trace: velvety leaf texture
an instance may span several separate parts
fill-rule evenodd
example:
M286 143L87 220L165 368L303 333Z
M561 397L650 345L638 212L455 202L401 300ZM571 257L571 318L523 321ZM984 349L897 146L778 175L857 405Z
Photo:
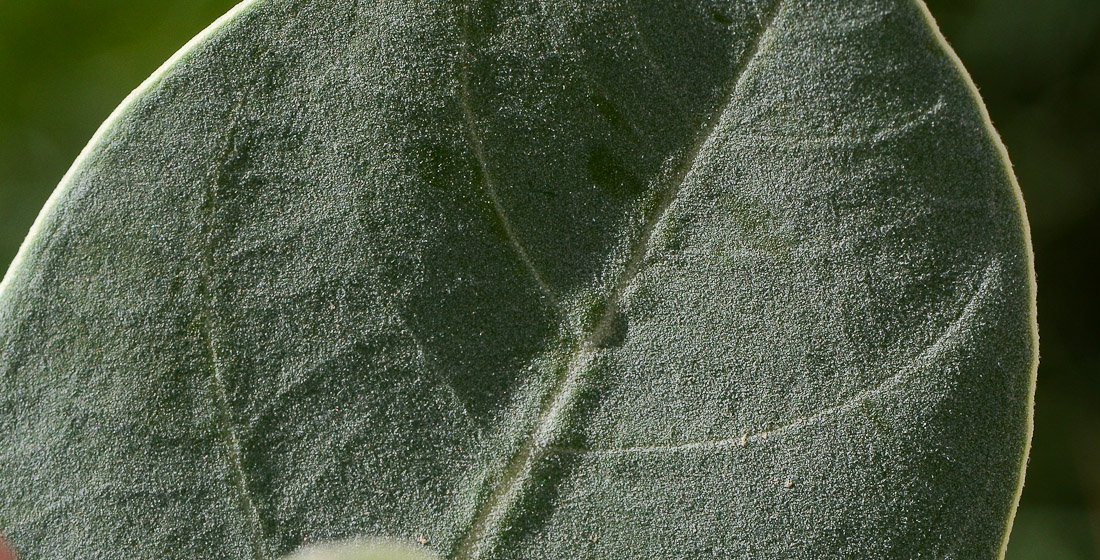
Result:
M0 528L25 559L273 559L320 540L387 539L450 559L994 559L1003 556L1028 448L1037 342L1029 238L1018 187L975 90L920 3L913 0L254 0L241 4L171 60L113 114L62 182L0 288Z

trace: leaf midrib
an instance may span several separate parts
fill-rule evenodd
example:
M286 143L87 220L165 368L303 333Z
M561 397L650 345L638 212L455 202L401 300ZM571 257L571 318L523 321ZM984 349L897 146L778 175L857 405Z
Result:
M522 493L525 483L530 479L531 469L551 448L549 444L560 418L572 405L580 378L594 354L611 333L625 294L642 269L655 232L679 196L688 177L695 168L700 155L713 137L719 123L735 101L749 69L760 54L782 8L783 0L776 0L768 11L761 15L759 32L735 68L720 99L726 100L706 117L687 151L672 169L665 182L668 186L662 193L655 209L630 247L629 256L622 273L608 295L603 313L569 357L555 382L546 395L531 431L504 468L500 479L477 508L469 525L458 541L450 557L454 560L476 560L488 551L500 529L499 524L503 515ZM465 69L460 68L459 77L465 115L471 126L471 136L475 137L475 152L479 153L479 164L486 165L483 149L472 126L474 122L469 100L469 84ZM467 10L460 13L463 48L467 55L473 57L468 21L469 14ZM509 235L534 276L541 281L541 277L510 230ZM502 221L509 224L494 190L486 188ZM484 179L488 183L487 167L483 167Z

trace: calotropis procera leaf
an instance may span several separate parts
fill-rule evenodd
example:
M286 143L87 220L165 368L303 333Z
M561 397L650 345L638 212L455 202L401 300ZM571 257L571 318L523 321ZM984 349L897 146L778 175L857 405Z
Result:
M1003 554L1028 445L1036 342L1029 242L1019 191L975 90L918 2L911 0L528 0L460 1L255 0L242 4L175 57L114 114L62 182L0 289L0 528L28 560L71 558L275 559L309 542L355 538L408 542L452 560L598 558L751 559L994 559Z

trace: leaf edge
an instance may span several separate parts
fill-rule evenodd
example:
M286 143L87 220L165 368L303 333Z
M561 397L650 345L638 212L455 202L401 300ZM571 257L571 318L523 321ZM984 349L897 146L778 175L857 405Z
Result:
M1027 422L1016 489L1008 511L1005 529L1002 537L998 560L1005 560L1011 533L1022 495L1034 431L1034 419L1035 399L1039 361L1039 334L1037 316L1037 290L1034 249L1030 225L1022 190L1013 169L1013 165L1006 146L993 124L991 116L976 84L957 53L951 46L924 0L912 0L932 33L940 50L954 66L957 74L967 88L978 112L987 134L1000 157L1005 175L1016 198L1025 249L1025 258L1028 271L1029 313L1031 333L1031 364L1028 372L1029 380L1026 408Z
M82 149L42 207L0 282L0 300L2 300L8 288L25 263L39 234L48 219L63 198L69 193L75 175L89 158L100 146L106 137L127 114L139 98L155 89L172 70L205 43L233 22L241 18L252 8L264 0L242 0L189 40L124 98L122 102L111 112Z

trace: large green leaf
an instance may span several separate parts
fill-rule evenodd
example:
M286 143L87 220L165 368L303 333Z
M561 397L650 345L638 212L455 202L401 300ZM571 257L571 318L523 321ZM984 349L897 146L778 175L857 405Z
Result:
M0 527L27 559L275 558L311 541L379 537L412 543L454 560L513 558L984 559L1002 556L1028 446L1036 343L1030 249L1019 190L976 92L920 4L912 0L491 0L253 0L238 7L174 58L113 115L62 182L0 289Z

